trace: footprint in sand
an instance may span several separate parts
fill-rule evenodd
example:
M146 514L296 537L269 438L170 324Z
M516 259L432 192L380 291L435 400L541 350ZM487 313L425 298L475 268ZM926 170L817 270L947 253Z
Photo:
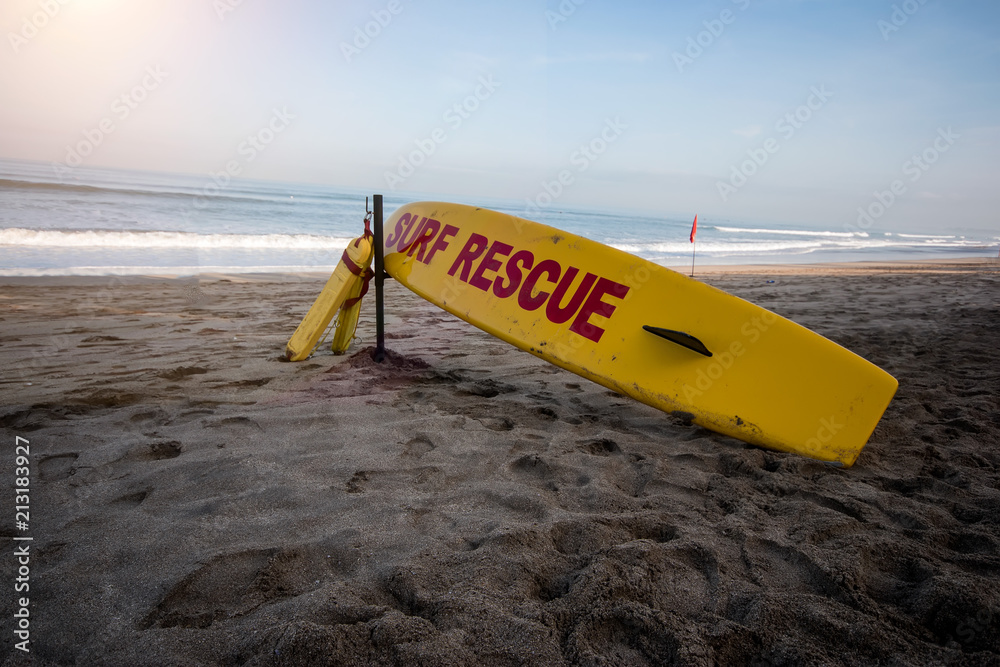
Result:
M504 393L510 393L516 391L516 387L512 385L500 382L490 379L483 379L470 383L458 385L458 394L464 394L480 396L486 398L492 398Z
M510 471L536 481L535 483L541 483L542 487L553 492L559 492L557 481L558 475L557 470L544 459L536 455L528 454L518 458L509 465Z
M241 417L229 417L213 422L205 424L205 428L222 428L226 429L239 428L243 428L261 431L264 430L257 421L249 418L240 416Z
M555 475L551 466L542 458L536 455L527 454L518 458L509 465L510 469L515 472L524 474L544 480L551 480Z
M367 483L370 479L372 473L360 470L355 472L351 479L347 482L346 487L347 493L356 494L364 493L366 489Z
M134 460L145 461L157 461L176 458L182 453L183 449L181 443L174 441L167 441L165 442L157 442L135 446L128 453L125 458Z
M621 453L621 450L617 443L612 440L606 438L590 440L579 443L580 450L595 456L607 457L612 455Z
M104 335L97 336L92 336L84 339L78 347L92 347L94 344L104 342L115 342L124 340L116 336Z
M559 419L558 415L555 410L551 408L542 406L535 410L536 414L544 419L551 420L555 420Z
M132 423L137 423L151 422L156 425L164 425L170 421L170 416L165 410L159 409L154 410L144 410L131 416L128 421Z
M209 370L201 367L186 367L182 366L175 369L160 371L157 375L162 378L171 381L176 381L184 379L193 375L205 374L209 372Z
M514 421L507 417L497 418L483 417L485 418L475 418L485 427L493 431L506 432L513 430L516 425Z
M242 388L261 387L269 383L274 378L259 378L233 382L221 383L217 386L221 387Z
M622 476L620 483L616 486L629 495L636 498L644 496L645 488L653 478L655 466L641 455L637 454L629 454L630 465L629 472Z
M341 560L339 552L333 547L314 546L285 549L257 549L216 556L185 577L173 587L141 624L145 628L207 628L216 622L246 615L261 606L303 594L318 587L319 583Z
M112 504L124 506L130 509L137 507L146 499L151 491L151 489L149 489L127 494L112 501Z
M46 457L40 460L38 464L38 468L41 481L46 482L52 482L66 479L74 474L75 470L73 465L79 456L77 453L69 453Z
M431 440L427 436L420 435L408 441L403 447L404 451L403 456L420 457L433 450L435 446Z

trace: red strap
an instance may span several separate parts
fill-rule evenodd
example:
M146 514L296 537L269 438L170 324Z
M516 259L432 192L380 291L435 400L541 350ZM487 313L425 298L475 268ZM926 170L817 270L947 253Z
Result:
M368 214L364 219L364 223L365 229L362 237L355 239L354 244L355 247L359 247L360 242L362 238L369 239L369 240L373 238L373 234L371 228L371 214Z
M370 281L374 274L374 271L365 271L363 275L364 283L361 291L357 297L346 300L342 306L343 309L349 309L362 300L362 298L368 293Z
M341 259L349 269L351 273L357 276L362 276L366 269L366 267L362 267L356 264L350 257L346 249Z
M346 309L350 308L362 299L368 293L370 281L374 273L356 264L350 257L347 250L345 250L341 259L353 274L364 278L363 288L359 296L345 301L342 307ZM365 230L363 236L355 240L354 246L358 248L362 238L371 239L373 235L370 225L371 221L371 214L368 214L364 219Z

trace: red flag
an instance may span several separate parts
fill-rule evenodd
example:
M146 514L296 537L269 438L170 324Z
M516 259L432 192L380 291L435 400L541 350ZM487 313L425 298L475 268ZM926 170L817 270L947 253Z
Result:
M697 230L697 216L696 214L693 224L690 235L690 243L694 243Z

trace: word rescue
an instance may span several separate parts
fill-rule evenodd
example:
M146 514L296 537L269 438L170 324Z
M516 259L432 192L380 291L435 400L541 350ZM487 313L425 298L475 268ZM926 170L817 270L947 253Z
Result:
M590 272L586 273L567 302L567 297L581 270L576 266L563 267L557 260L536 257L533 252L496 240L492 241L482 234L472 233L450 264L447 274L484 292L491 293L501 299L514 299L522 310L532 312L542 310L546 319L555 324L563 324L572 320L569 330L597 344L606 330L591 321L596 315L610 320L617 308L617 301L623 300L629 292L629 287ZM429 266L441 251L447 250L461 231L459 227L407 213L401 216L385 242L387 254L396 251Z

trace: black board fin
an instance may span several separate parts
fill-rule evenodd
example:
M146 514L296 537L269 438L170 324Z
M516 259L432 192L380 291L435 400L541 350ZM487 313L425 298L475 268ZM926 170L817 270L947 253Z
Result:
M688 349L708 357L712 357L713 353L697 338L689 334L674 330L644 325L644 330Z

